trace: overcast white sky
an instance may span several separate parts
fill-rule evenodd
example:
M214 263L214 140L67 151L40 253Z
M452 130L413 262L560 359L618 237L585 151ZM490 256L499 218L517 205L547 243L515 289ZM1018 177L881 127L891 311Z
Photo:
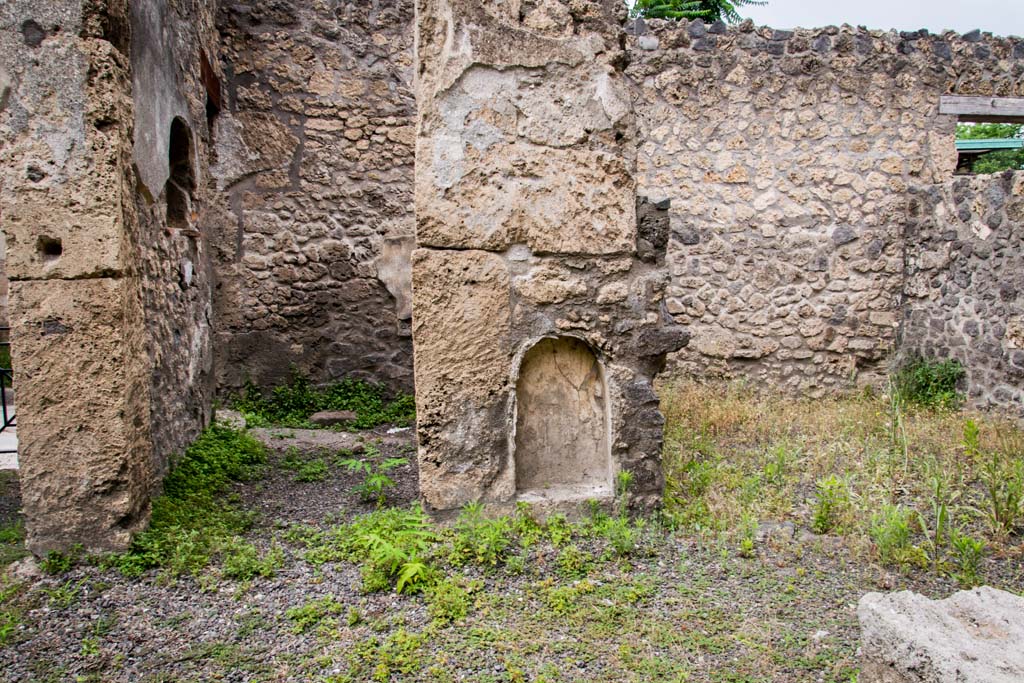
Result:
M924 28L936 33L948 28L964 33L977 28L999 35L1024 36L1024 0L838 0L769 0L768 5L760 7L748 6L740 8L740 16L752 18L757 25L767 25L775 28L816 27L846 23L856 26L864 25L869 28L911 30Z

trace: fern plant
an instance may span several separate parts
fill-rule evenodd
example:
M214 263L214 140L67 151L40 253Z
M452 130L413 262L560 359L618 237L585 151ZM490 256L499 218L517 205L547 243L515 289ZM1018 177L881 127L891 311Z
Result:
M398 593L412 593L420 591L431 582L434 572L427 559L430 549L438 540L430 525L429 519L420 507L415 505L407 509L391 509L378 511L357 520L348 527L349 539L345 542L348 558L358 562L364 562L363 573L364 590L369 592L383 590L393 585Z
M350 458L339 460L337 464L347 468L350 472L363 475L363 480L354 488L363 503L375 502L380 507L385 503L387 490L395 487L395 482L387 473L392 470L408 463L406 458L388 458L378 464L372 460L381 454L377 448L368 444L366 448L367 458L363 459Z

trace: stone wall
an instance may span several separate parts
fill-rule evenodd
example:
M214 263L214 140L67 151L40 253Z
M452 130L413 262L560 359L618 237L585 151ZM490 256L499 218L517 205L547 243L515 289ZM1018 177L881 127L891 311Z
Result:
M959 359L967 371L966 386L970 400L978 406L997 406L1024 415L1024 172L1009 172L1001 174L956 179L914 194L907 237L907 251L904 323L901 332L900 354Z
M849 27L786 31L742 25L652 21L631 26L629 75L638 89L637 114L643 142L638 163L640 191L655 200L671 199L669 311L693 332L693 342L672 360L677 370L688 375L737 377L812 393L864 383L881 383L896 339L904 278L904 251L917 248L906 240L908 198L913 190L946 183L955 169L955 118L938 114L942 94L1017 96L1024 94L1024 42L973 33L968 35L882 32Z
M413 257L414 310L420 487L427 506L445 511L479 499L500 504L520 500L545 503L612 498L615 475L624 470L633 474L632 501L646 506L660 500L662 419L651 383L668 353L686 344L686 332L671 322L664 309L666 224L665 209L638 200L636 178L637 131L620 42L623 7L617 0L480 4L470 0L419 0L417 25L419 122L416 155L416 250Z
M226 204L210 171L212 131L218 116L219 86L224 77L219 63L207 55L217 55L218 41L213 4L199 0L179 3L137 0L130 3L132 94L134 105L134 131L131 160L136 170L132 195L137 233L132 235L144 310L146 354L150 363L150 423L156 481L166 472L172 456L182 452L210 420L214 383L212 290L214 281L212 266L213 242L227 216Z
M168 137L172 119L178 116L193 131L202 130L205 92L194 93L199 46L208 44L212 17L203 16L203 6L179 4L174 12L159 2L101 2L75 0L45 3L9 2L0 7L0 151L4 160L0 178L0 227L6 235L18 411L19 459L29 547L38 554L79 542L92 550L123 548L148 518L149 503L172 454L190 441L208 418L211 398L210 347L204 325L209 316L210 290L200 228L171 226L167 219ZM202 136L190 135L195 177L202 181ZM199 209L203 193L198 186L190 189ZM181 278L188 270L195 274L189 283Z
M413 241L412 184L415 104L412 88L412 0L385 0L368 3L284 1L269 3L224 2L221 9L222 57L229 72L227 109L217 123L215 177L230 204L231 215L217 241L219 285L216 300L219 382L223 390L237 389L247 378L265 386L285 380L293 366L320 381L347 376L364 377L408 390L412 383L410 254Z

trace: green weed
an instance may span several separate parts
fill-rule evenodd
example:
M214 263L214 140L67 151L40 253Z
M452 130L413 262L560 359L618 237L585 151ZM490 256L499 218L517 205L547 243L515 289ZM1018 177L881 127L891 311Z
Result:
M72 581L68 581L58 586L51 588L45 588L40 591L47 596L50 607L56 609L65 609L76 603L84 589L87 580L83 579L76 582Z
M913 511L901 505L884 504L881 509L872 515L868 534L874 543L879 557L883 562L892 563L902 563L904 559L911 540L911 522L913 518Z
M463 508L453 528L452 550L449 560L457 567L469 562L488 567L495 567L502 563L511 544L511 521L506 517L491 519L484 517L482 505L478 503L472 503Z
M557 548L561 548L571 541L573 533L573 527L568 521L564 514L557 513L548 516L544 525L544 531L551 543Z
M330 679L331 683L354 683L368 681L383 683L393 680L406 680L423 666L421 650L427 641L428 633L414 634L401 628L382 641L374 636L356 644L348 654L349 670L345 675Z
M763 477L766 482L774 486L779 487L784 486L797 458L796 454L791 452L787 445L783 444L779 444L774 447L769 454L769 458L763 468Z
M596 586L590 581L585 579L566 586L555 586L550 580L541 583L541 597L546 606L556 614L564 616L571 614L579 608L580 597L594 592Z
M574 545L568 545L561 550L557 559L557 570L560 575L567 578L582 578L586 576L594 562L594 558L589 552L583 551Z
M953 552L953 557L957 570L954 575L958 582L965 587L973 587L979 584L979 570L985 554L986 546L985 541L970 536L954 529L950 536L950 545Z
M739 556L746 558L752 558L756 556L756 535L758 527L758 522L757 517L749 513L745 513L741 520L739 530Z
M326 624L327 628L332 628L336 623L335 617L343 612L343 606L332 594L320 598L308 601L302 605L288 609L285 614L286 618L293 623L292 629L293 633L304 633Z
M299 428L317 427L307 421L314 412L352 410L358 417L348 427L354 429L367 429L382 424L411 425L415 420L415 409L413 396L403 394L389 401L383 387L355 379L343 379L322 387L313 386L307 377L295 372L289 383L276 387L267 396L251 383L247 384L242 394L233 399L232 406L242 412L250 426L281 426Z
M8 526L0 527L0 544L9 544L11 545L20 543L24 540L25 536L24 524L22 520L18 520Z
M511 520L512 530L518 537L520 546L525 549L532 547L545 536L544 526L534 517L530 504L523 502L517 502L515 512Z
M284 565L284 554L281 548L275 545L266 553L261 555L255 546L239 538L233 538L225 544L223 551L222 573L226 578L245 581L258 577L268 578L274 576L279 569Z
M296 472L300 470L305 462L305 460L300 451L296 446L289 446L286 450L284 456L279 463L280 468Z
M438 582L426 588L424 592L427 602L428 613L432 619L443 624L458 622L466 616L472 603L471 593L475 592L481 589L483 585L481 581L469 581L461 577L452 577Z
M98 639L94 637L88 636L82 639L80 649L80 655L85 658L90 658L98 656L100 653L100 648Z
M298 468L295 477L295 482L310 483L325 481L328 477L328 466L322 458L315 458L304 462Z
M47 553L39 562L40 568L45 572L52 575L62 574L70 570L76 560L72 555L53 550Z
M812 528L816 533L823 534L841 530L841 524L850 507L851 500L849 484L848 480L833 474L826 478L820 479L817 483L817 496L813 511Z
M634 526L626 516L619 516L613 518L609 518L600 525L599 532L609 543L616 556L623 557L631 555L637 548L639 534Z
M993 449L984 458L980 473L983 495L982 510L991 528L996 535L1005 537L1012 533L1024 520L1024 457L1013 457Z
M379 463L373 461L380 456L379 450L371 444L366 444L366 458L362 459L350 458L339 460L339 465L347 468L350 472L362 475L362 479L355 489L362 502L367 503L375 502L379 507L385 503L387 491L395 487L395 481L386 473L409 462L404 458L388 458Z
M164 493L153 502L150 527L136 536L129 551L112 558L112 563L127 575L138 575L149 568L160 568L171 576L197 574L232 543L232 538L251 526L252 514L240 510L234 498L227 494L230 483L254 477L266 459L265 447L246 433L215 425L204 431L164 480Z
M26 590L26 584L15 582L8 582L6 578L0 575L0 647L5 647L14 642L23 623L23 607L17 603Z
M907 359L898 369L894 377L894 384L901 397L908 402L934 409L951 409L957 407L963 398L957 391L957 384L965 374L965 370L958 360L935 360L914 356Z

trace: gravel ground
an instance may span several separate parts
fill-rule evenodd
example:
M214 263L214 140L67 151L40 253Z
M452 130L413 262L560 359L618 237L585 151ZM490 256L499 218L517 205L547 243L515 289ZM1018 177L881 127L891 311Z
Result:
M948 579L896 574L862 560L837 537L817 536L797 527L763 525L755 557L745 559L718 541L646 526L640 551L625 559L601 559L609 548L602 538L578 537L572 542L589 563L576 577L559 568L563 552L545 542L521 553L523 570L448 569L471 589L469 615L452 623L431 619L425 597L362 592L359 568L344 562L314 566L301 558L302 549L284 539L284 530L296 523L325 527L372 509L351 492L357 478L335 463L337 451L371 442L387 457L409 457L410 463L391 472L398 483L388 496L388 505L404 506L418 498L412 432L389 434L382 430L354 435L341 432L278 429L253 431L271 448L271 465L263 479L237 487L244 505L260 515L248 539L263 549L279 543L287 553L284 567L272 578L239 583L210 576L165 581L154 571L134 580L84 563L59 576L38 575L22 582L9 578L0 587L11 594L0 607L17 613L17 622L0 651L0 681L535 681L837 681L855 681L857 636L855 604L866 591L910 588L937 598L957 589ZM302 483L281 462L297 453L330 463L326 481ZM303 632L286 614L287 610L332 596L334 609ZM17 486L0 489L0 516L17 507Z

